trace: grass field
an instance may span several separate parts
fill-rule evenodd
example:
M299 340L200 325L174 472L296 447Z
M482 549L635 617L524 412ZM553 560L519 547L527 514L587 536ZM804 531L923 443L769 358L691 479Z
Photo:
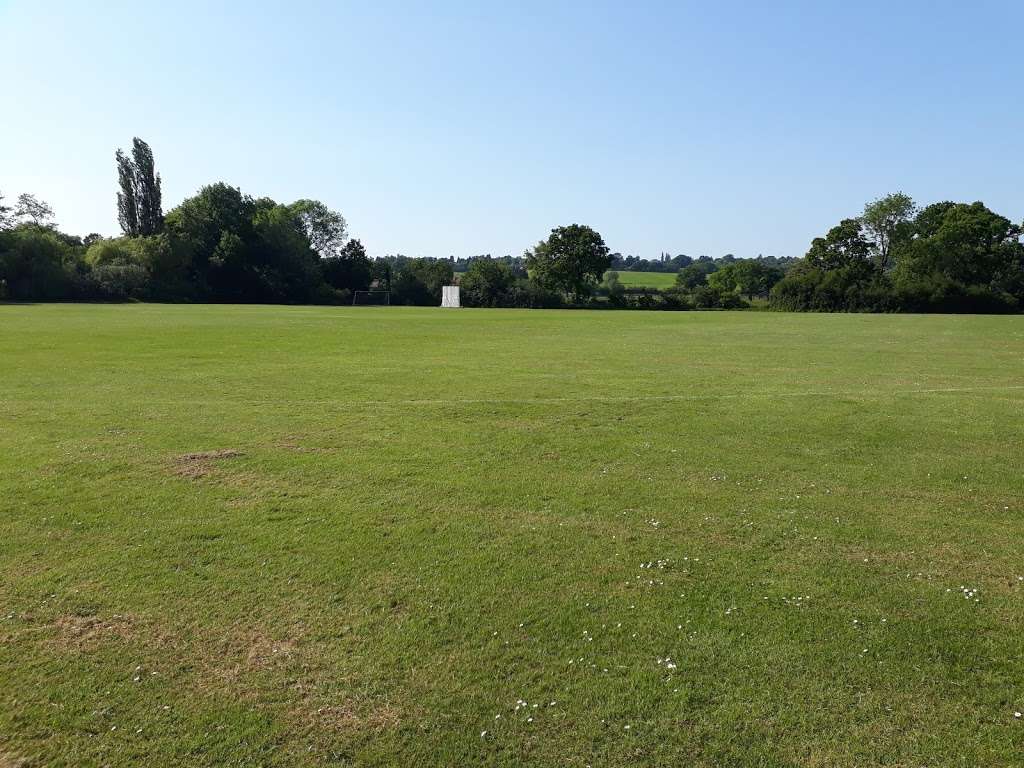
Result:
M1024 318L291 307L6 305L0 316L0 766L420 766L1009 766L1024 760L1024 586Z
M668 273L650 272L618 271L620 281L626 288L634 288L643 287L661 289L671 288L675 284L676 276L675 272Z

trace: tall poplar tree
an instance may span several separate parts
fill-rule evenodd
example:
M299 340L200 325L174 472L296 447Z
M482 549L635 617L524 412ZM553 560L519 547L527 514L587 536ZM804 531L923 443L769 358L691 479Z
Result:
M152 235L161 232L163 225L160 175L155 172L155 164L152 150L146 142L136 137L133 141L132 157L118 148L115 155L117 164L120 190L117 197L119 222L125 234L132 237Z

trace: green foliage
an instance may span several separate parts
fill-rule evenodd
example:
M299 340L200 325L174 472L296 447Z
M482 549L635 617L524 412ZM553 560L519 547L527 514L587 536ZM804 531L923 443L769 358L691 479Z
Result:
M52 208L29 193L20 195L15 209L0 202L0 295L10 298L105 299L305 303L348 303L353 292L375 287L390 289L392 304L438 305L443 285L453 282L455 265L460 269L463 300L468 307L554 307L562 305L648 309L738 309L755 302L790 311L1014 312L1024 307L1024 228L980 203L939 202L918 210L907 194L895 193L866 204L860 218L846 218L812 242L803 260L767 256L740 260L730 253L718 259L664 254L656 262L610 253L599 232L578 224L553 229L550 236L521 259L480 257L440 259L388 257L371 260L360 240L349 240L344 216L319 201L304 198L285 206L269 198L254 198L225 183L208 184L163 217L160 213L160 182L149 146L136 138L131 158L118 150L120 220L129 237L106 239L94 234L82 239L59 232L54 226ZM619 265L656 268L656 272L619 271Z
M114 264L123 264L135 263L136 255L130 237L123 238L101 239L92 243L87 249L84 257L87 264L92 267L104 266Z
M91 272L91 276L103 298L114 300L145 298L149 280L149 273L142 265L130 263L111 263L96 266Z
M558 308L564 306L564 298L560 292L547 289L539 285L535 281L525 278L517 278L510 291L509 306L527 308Z
M415 306L440 306L443 286L452 284L454 277L453 269L449 261L422 258L412 259L402 257L397 259L392 273L391 288L392 293L391 300L392 304Z
M339 213L330 209L320 201L303 199L291 204L290 209L297 218L313 250L322 258L330 258L338 256L344 245L347 238L347 226L344 217Z
M151 147L137 136L133 140L132 156L127 156L120 148L115 153L120 191L117 196L119 222L124 234L130 237L155 235L163 229L161 178L155 171L155 163Z
M24 193L18 196L14 216L20 223L29 224L39 227L53 227L53 210L47 203L28 193Z
M14 224L13 211L11 207L4 204L4 195L0 192L0 231L10 228Z
M619 273L614 270L609 270L605 275L602 287L605 292L613 303L620 303L624 294L626 289L620 279Z
M365 290L369 288L373 277L373 265L359 239L351 239L341 247L336 256L323 259L322 264L323 277L326 283L334 289L346 291Z
M896 308L891 285L887 277L868 260L853 260L832 269L823 269L808 261L803 262L791 269L787 276L773 287L770 296L771 307L777 310L796 311L851 312L889 311Z
M978 202L967 204L943 202L927 206L910 219L916 208L908 196L897 193L867 205L863 219L845 219L822 238L815 239L803 262L796 267L771 291L771 305L774 309L804 311L881 311L1004 312L1017 311L1024 303L1024 245L1020 242L1022 228Z
M861 217L862 227L871 241L875 263L884 271L888 271L893 265L893 253L908 243L913 233L912 221L916 212L916 206L912 198L901 192L897 192L867 204Z
M810 265L821 270L833 270L845 268L855 264L868 263L871 255L871 244L864 236L862 225L859 219L844 219L836 226L829 230L824 238L815 238L805 258Z
M74 264L77 253L76 248L51 229L31 224L23 224L10 229L0 232L0 281L6 299L63 299L80 297L76 287Z
M898 279L903 282L928 275L937 275L960 284L986 286L994 290L1017 287L1021 269L1022 247L1019 239L1023 230L1008 219L993 212L980 202L969 204L953 204L943 203L925 208L915 229L917 236L902 255L898 268Z
M188 265L192 280L200 294L220 301L303 302L315 298L322 279L319 254L313 249L308 233L319 226L308 212L321 210L308 200L297 206L281 206L267 198L255 199L228 185L219 183L202 188L197 195L186 200L166 216L169 252L177 263Z
M548 239L539 243L532 251L527 253L527 268L531 277L541 286L548 289L562 291L572 296L578 301L589 295L611 264L609 250L598 232L585 225L574 224L553 229Z
M707 278L707 285L723 296L729 294L744 296L749 300L758 297L767 297L773 286L783 278L784 274L780 268L766 265L758 260L750 259L748 260L736 260L709 274Z
M513 287L516 280L512 269L504 262L488 258L481 258L473 261L468 270L460 279L460 294L462 303L469 307L501 307L514 306Z
M676 278L676 285L682 289L691 290L703 285L707 284L708 275L716 271L718 268L714 261L708 260L696 261L678 271Z

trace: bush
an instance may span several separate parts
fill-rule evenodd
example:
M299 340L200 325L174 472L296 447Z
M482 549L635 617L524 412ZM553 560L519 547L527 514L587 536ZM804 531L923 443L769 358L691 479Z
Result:
M22 225L11 230L0 233L0 283L4 283L6 296L11 299L62 299L73 298L72 290L74 286L74 263L81 256L79 251L51 229L34 225Z
M94 242L89 246L85 254L85 262L92 267L100 267L113 264L123 265L135 262L135 251L132 245L132 241L127 238L117 238L115 239L101 239Z
M142 298L146 292L149 279L149 272L143 267L136 264L108 264L92 268L92 277L99 291L102 298L118 300L124 300L132 298Z
M519 278L510 290L510 306L526 308L560 308L564 306L563 296L557 292L543 288L530 280L525 278Z
M700 285L691 292L691 299L695 307L701 309L738 309L750 306L742 297L731 291L723 290L720 286Z
M846 312L882 312L891 311L897 307L890 280L871 264L866 262L856 262L836 269L821 269L804 262L773 287L770 294L770 307L775 310L791 311Z
M982 285L966 285L939 274L934 274L911 280L902 280L897 283L893 301L901 311L914 312L979 313L992 313L996 314L1013 313L1020 310L1020 301L1011 294Z

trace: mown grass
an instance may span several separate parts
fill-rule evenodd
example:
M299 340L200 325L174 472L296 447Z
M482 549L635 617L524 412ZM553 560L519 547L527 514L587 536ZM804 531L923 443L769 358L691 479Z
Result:
M1004 766L1024 764L1024 607L1024 464L1024 317L870 316L361 308L0 305L0 765L393 765Z
M655 272L618 271L619 279L622 285L628 288L640 288L638 287L663 289L670 288L675 285L676 273L672 272L663 273Z

